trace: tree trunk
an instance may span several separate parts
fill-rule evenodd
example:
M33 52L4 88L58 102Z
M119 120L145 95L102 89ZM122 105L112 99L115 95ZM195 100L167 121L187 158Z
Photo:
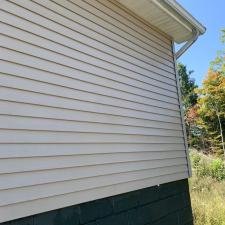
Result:
M188 126L189 132L188 130L189 142L189 148L191 149L192 148L191 141L191 123L189 123Z
M202 142L203 146L202 145L204 153L206 152L205 143L205 139L204 135L201 135Z
M216 111L216 113L218 120L220 129L221 139L222 145L224 156L225 159L225 146L224 142L223 131L220 117L218 111Z

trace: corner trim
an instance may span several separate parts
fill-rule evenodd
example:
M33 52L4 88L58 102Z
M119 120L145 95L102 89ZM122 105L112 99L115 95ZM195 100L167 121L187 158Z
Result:
M179 78L177 67L177 60L175 54L175 44L173 40L172 43L172 47L174 62L175 75L176 77L177 89L179 102L180 110L181 119L183 131L183 135L185 148L187 162L188 170L188 174L190 178L192 175L191 164L189 155L188 144L187 137L186 128L184 120L184 115L183 106L181 98L181 94Z

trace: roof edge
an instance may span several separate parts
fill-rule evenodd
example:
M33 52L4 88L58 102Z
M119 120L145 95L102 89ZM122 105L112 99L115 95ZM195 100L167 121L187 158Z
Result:
M196 19L186 10L177 2L174 0L156 0L157 2L163 6L167 5L167 6L172 8L175 12L185 20L188 24L192 26L192 29L194 29L194 28L198 30L200 35L204 34L206 30L206 28Z
M135 14L140 18L141 18L149 24L157 28L178 44L190 41L195 35L195 30L200 35L205 34L206 28L195 18L184 8L175 0L116 0L121 4Z

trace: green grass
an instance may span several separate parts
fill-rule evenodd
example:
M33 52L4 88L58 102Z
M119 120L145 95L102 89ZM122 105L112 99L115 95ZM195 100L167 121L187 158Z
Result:
M193 169L193 176L190 180L190 189L192 204L194 220L196 225L225 225L225 170L224 163L222 160L211 157L206 156L196 151L191 151L191 158Z

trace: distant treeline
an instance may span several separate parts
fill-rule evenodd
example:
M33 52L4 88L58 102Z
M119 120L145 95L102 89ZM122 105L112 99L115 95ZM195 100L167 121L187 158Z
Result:
M178 65L178 72L180 80L182 97L185 119L187 133L189 146L202 150L206 153L212 153L221 156L225 157L225 49L218 52L216 57L209 67L208 72L202 84L201 89L197 86L194 79L191 79L191 75L194 71L188 71L186 67L180 63ZM222 29L221 41L224 46L225 43L225 29Z

